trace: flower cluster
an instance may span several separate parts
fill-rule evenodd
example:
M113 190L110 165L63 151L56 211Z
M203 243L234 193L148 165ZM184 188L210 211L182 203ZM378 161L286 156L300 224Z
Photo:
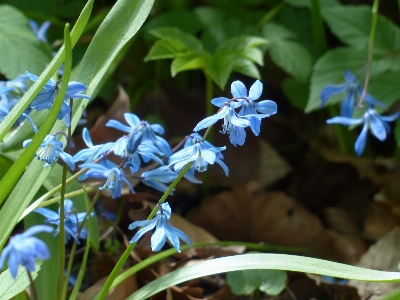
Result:
M256 102L262 94L263 86L261 82L257 80L251 87L249 93L243 83L239 81L234 81L231 85L231 92L234 97L230 99L223 97L216 98L211 100L212 104L220 108L217 114L206 118L197 124L194 130L196 132L202 129L209 127L221 119L225 120L222 126L221 134L229 134L230 142L235 146L244 144L246 136L245 127L249 126L255 135L258 137L260 130L261 119L271 116L277 112L277 106L275 102L270 100L264 100ZM238 114L236 111L237 108L241 108Z
M357 155L361 156L365 148L368 130L370 130L373 136L374 136L381 141L384 141L390 132L390 127L388 123L394 121L398 118L400 112L397 112L389 116L382 116L374 108L374 106L386 107L387 106L367 93L365 95L364 102L367 103L368 107L361 118L352 118L357 101L362 96L362 88L355 75L353 75L350 71L346 70L344 75L346 83L336 85L328 85L322 90L320 95L321 99L321 105L323 106L329 98L337 94L344 93L340 108L340 116L331 118L326 121L329 124L343 124L341 125L351 126L363 124L362 130L355 143L354 148Z

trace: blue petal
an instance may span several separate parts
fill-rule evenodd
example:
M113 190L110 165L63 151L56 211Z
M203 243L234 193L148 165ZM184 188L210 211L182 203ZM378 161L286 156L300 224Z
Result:
M368 125L366 121L361 132L355 143L355 151L358 156L362 156L361 155L365 147L367 134L368 130Z
M258 80L256 80L254 84L251 87L249 91L249 98L254 101L255 100L259 99L262 93L263 89L263 84Z
M61 151L60 150L59 155L61 158L68 166L71 170L75 170L75 164L73 159L71 155L67 153L63 152L65 151Z
M228 168L224 162L217 158L215 160L216 164L217 163L222 167L224 171L226 176L228 177L229 173L229 169Z
M345 70L344 75L345 80L350 83L356 82L355 83L359 84L356 76L349 71L350 70Z
M240 81L233 81L231 85L231 92L234 98L247 98L247 90L244 84Z
M70 199L65 199L64 202L64 210L65 212L72 211L73 211L74 205L73 201Z
M357 125L363 123L364 119L363 118L355 119L346 117L338 116L327 120L326 123L329 124L334 124L351 125Z
M320 96L321 100L321 106L325 106L324 105L328 99L334 95L338 94L344 91L349 87L349 83L347 81L346 83L338 85L328 85L322 89Z
M165 131L164 132L164 128L160 125L158 124L152 124L151 127L152 130L156 133L160 135L163 135Z
M137 242L145 233L151 230L156 226L158 219L159 218L155 218L145 223L148 225L138 225L141 226L145 226L145 227L139 230L135 235L130 242L131 243ZM137 221L137 222L133 222L129 227L129 229L134 229L133 224L144 224L138 222L144 222L146 221Z
M225 103L229 101L229 99L225 97L217 97L219 98L215 98L211 100L211 103L216 106L219 107L223 106Z
M82 136L85 143L88 147L92 147L94 146L90 136L89 130L86 127L83 129Z
M263 114L270 115L276 114L277 112L277 105L274 101L268 100L264 100L262 101L253 103L257 111L258 111Z
M18 235L21 237L25 238L39 233L44 232L50 233L54 231L54 230L51 226L43 225L36 225L31 227L21 234Z
M55 212L49 209L45 208L38 208L33 211L42 215L46 218L48 219L59 220L60 216Z
M129 113L124 113L124 117L127 123L132 127L131 130L136 127L140 124L140 120L135 114Z
M352 89L349 89L342 101L340 107L340 114L341 116L350 118L352 117L355 104L355 90L351 88Z
M168 225L167 221L167 217L164 215L160 215L157 227L151 238L151 247L153 251L159 251L164 245L166 241L167 236L166 235L167 225Z
M233 127L231 130L229 138L232 145L237 146L235 145L239 145L241 146L244 144L246 136L246 133L243 127L241 127L231 126Z
M8 265L10 272L14 279L17 277L18 270L18 266L20 262L20 259L17 253L15 252L11 252L9 256L8 263Z
M368 112L371 131L373 135L381 141L385 140L387 136L387 131L386 133L385 127L382 120L380 120L379 115L375 110L369 110Z
M128 133L132 131L132 128L123 124L120 122L116 120L110 119L105 125L105 126L114 128Z
M374 105L375 105L385 108L386 106L386 105L373 97L367 93L365 96L364 101L369 104L373 106ZM361 93L359 96L361 97Z
M391 115L387 116L381 116L381 118L382 120L387 122L391 122L397 119L400 113L399 111Z
M219 120L225 117L225 116L221 114L217 114L208 117L199 122L193 130L194 131L196 132L202 129L207 128L211 126L217 122Z
M83 92L86 90L86 86L83 84L77 81L72 81L68 83L68 85L67 90L65 98L75 98L74 96Z

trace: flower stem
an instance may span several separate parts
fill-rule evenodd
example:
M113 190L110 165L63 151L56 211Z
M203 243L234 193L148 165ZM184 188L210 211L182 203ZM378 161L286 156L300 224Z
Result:
M70 252L69 260L67 266L67 268L65 276L64 283L62 291L62 296L61 300L65 300L67 292L69 279L71 272L72 266L77 245L76 241L74 239L74 242Z
M378 16L379 4L379 0L374 0L372 8L372 13L371 28L369 37L368 52L368 58L367 67L364 85L363 91L360 97L359 103L358 103L357 107L360 108L362 107L362 104L366 96L370 80L370 73L373 56L374 45L376 28Z
M123 253L105 282L102 289L96 299L104 300L112 284L122 268L134 247L135 247L136 243L131 243ZM181 179L189 169L192 164L192 162L186 165L171 184L163 195L158 202L159 204L163 203ZM148 220L152 219L158 210L158 206L155 206L152 211L149 215L147 219Z
M31 290L31 294L33 295L33 299L36 300L38 300L38 296L35 284L31 274L27 269L27 273L29 278Z

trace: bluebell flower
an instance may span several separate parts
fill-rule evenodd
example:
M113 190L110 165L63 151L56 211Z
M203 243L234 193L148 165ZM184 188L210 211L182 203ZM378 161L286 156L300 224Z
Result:
M137 242L145 233L151 230L156 227L156 229L151 238L151 245L152 251L159 251L163 247L165 243L167 238L178 252L180 252L180 243L179 239L183 240L187 244L191 247L190 241L186 234L179 229L175 228L168 224L168 220L171 216L171 209L168 203L163 203L159 209L155 217L151 220L137 221L130 224L128 228L132 230L138 227L143 227L135 235L130 242L131 243Z
M335 95L342 93L344 94L340 107L340 116L351 118L353 114L354 108L356 106L358 99L362 94L362 88L360 84L355 75L350 72L351 71L345 70L344 77L346 82L342 84L334 85L335 84L328 85L322 90L320 95L321 101L321 106L325 105L325 104L329 98ZM370 95L366 94L364 101L370 105L376 105L381 107L385 107L387 106Z
M105 144L95 145L94 145L90 136L89 130L86 128L84 128L82 134L83 140L88 148L80 151L76 154L73 157L74 162L83 161L86 163L90 163L110 151L111 151L115 144L116 143L110 142Z
M5 87L3 86L9 87L13 87L14 89L12 93L11 94L19 99L28 89L25 83L29 78L28 76L24 74L20 74L15 78L11 80L5 81L0 81L0 87Z
M155 169L148 171L142 173L141 177L142 183L151 187L161 192L165 192L168 188L169 187L165 184L167 183L171 183L178 175L178 173L170 169L163 166L162 166Z
M47 39L46 34L48 30L51 25L51 23L50 21L46 21L39 27L38 23L31 19L29 20L29 24L33 32L37 38L37 39L46 43L48 43Z
M143 140L137 138L133 143L131 137L133 136L132 134L129 136L124 136L117 140L113 149L113 150L116 155L126 159L124 167L129 167L132 173L138 172L141 165L142 159L146 164L152 160L162 165L164 163L160 157L165 155L153 144L147 142L139 143Z
M70 125L70 114L71 110L68 102L70 98L79 99L85 98L91 100L89 96L82 94L86 89L85 85L79 82L75 81L70 81L68 85L64 101L58 114L58 120L63 120L68 128ZM51 108L54 102L59 89L58 84L60 84L56 82L51 78L45 85L35 98L31 104L30 107L39 111L49 109ZM38 78L36 75L32 74L27 71L26 73L32 81L36 81Z
M150 124L145 121L141 121L136 115L129 113L124 114L125 119L129 126L125 125L120 122L116 120L109 120L106 124L107 127L111 127L120 130L129 134L129 136L138 135L129 139L129 143L124 145L130 148L126 151L133 151L137 145L137 141L141 141L142 144L148 143L156 146L165 156L169 157L171 153L171 149L167 141L158 135L164 134L164 130L162 126L158 124Z
M381 141L384 141L386 138L388 133L390 133L390 127L388 123L393 121L397 119L400 112L397 112L389 116L381 116L374 108L370 108L365 111L362 118L351 118L340 116L329 119L326 122L330 124L355 125L364 124L360 134L355 143L355 151L359 157L361 156L366 144L367 133L369 129L375 137Z
M23 265L29 273L35 271L35 259L45 260L50 257L50 253L46 244L39 239L32 236L41 232L46 232L50 233L53 232L53 228L45 225L37 225L30 228L23 233L11 237L9 243L3 250L0 257L0 269L3 268L6 260L8 257L8 265L10 272L14 279L16 279L18 271L18 265Z
M125 177L123 171L115 164L109 161L109 168L102 165L93 163L86 163L79 166L81 168L88 168L89 170L85 173L88 177L99 178L105 178L107 179L104 185L98 189L102 190L108 189L113 199L121 196L122 188L122 179L129 187L133 194L134 192L133 188L129 182Z
M225 119L223 124L220 133L229 134L230 141L234 146L239 145L243 145L245 141L246 136L245 127L250 126L250 122L247 118L239 116L237 114L232 106L232 102L224 104L217 114L208 117L199 122L193 130L196 132L200 130L211 126L221 119Z
M56 135L47 135L44 140L41 144L35 155L39 160L45 161L44 168L46 168L60 157L68 166L71 170L75 170L75 164L71 155L63 151L63 143L58 141ZM23 142L23 147L27 147L33 139L29 139Z
M259 135L260 129L261 119L269 116L277 112L277 106L275 102L270 100L265 100L256 102L261 95L263 87L261 82L257 80L251 87L249 93L243 83L239 81L234 81L231 85L231 92L234 98L230 99L223 97L219 97L211 100L212 104L220 108L217 114L206 118L198 123L194 129L195 132L208 127L216 123L219 119L224 119L224 123L220 132L224 134L229 134L230 142L235 146L244 144L246 136L245 127L250 126L250 127L255 135ZM235 109L241 107L240 113L236 113Z
M226 147L211 147L202 142L199 142L195 144L187 147L171 155L169 159L169 163L168 167L173 166L174 170L178 172L188 163L193 162L193 166L197 171L202 172L206 171L208 164L214 164L214 162L218 163L223 169L227 177L229 172L228 168L224 162L222 162L215 154L226 149Z
M85 219L86 212L76 213L74 211L74 205L73 201L69 199L64 199L64 217L65 239L66 244L71 237L79 244L79 238L86 239L87 237L87 231L83 228L80 232L78 237L78 232L79 224ZM57 213L47 208L38 208L33 211L42 215L46 218L44 222L59 226L54 233L54 235L59 235L60 215L60 208ZM94 215L92 212L90 216Z

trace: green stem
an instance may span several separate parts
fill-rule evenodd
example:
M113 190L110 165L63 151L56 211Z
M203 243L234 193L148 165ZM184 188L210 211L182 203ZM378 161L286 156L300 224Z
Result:
M65 277L64 282L62 293L62 297L61 300L65 300L66 299L67 289L68 289L69 277L71 273L72 266L77 245L76 241L74 239L74 242L70 252L70 255L68 263ZM88 248L88 245L87 246Z
M320 3L319 0L311 0L311 17L312 21L313 39L314 46L317 51L318 55L320 56L327 51L328 47L328 45L326 37L325 29L321 13Z
M108 278L99 294L96 299L104 300L112 284L122 268L125 263L126 259L129 257L130 253L135 247L136 243L131 243L124 252L116 264ZM159 204L163 203L181 179L189 169L192 163L188 163L181 171L176 178L171 184L163 195L158 202ZM158 206L155 206L152 211L149 215L147 219L148 220L152 219L158 210Z
M260 29L263 25L271 20L284 8L286 4L285 2L281 2L268 11L266 14L260 21L257 25L257 28Z
M372 8L372 13L371 28L369 37L368 52L368 58L367 67L364 85L363 91L358 104L356 107L361 108L367 92L370 80L370 73L373 56L376 27L379 14L378 12L379 10L379 0L374 0Z

